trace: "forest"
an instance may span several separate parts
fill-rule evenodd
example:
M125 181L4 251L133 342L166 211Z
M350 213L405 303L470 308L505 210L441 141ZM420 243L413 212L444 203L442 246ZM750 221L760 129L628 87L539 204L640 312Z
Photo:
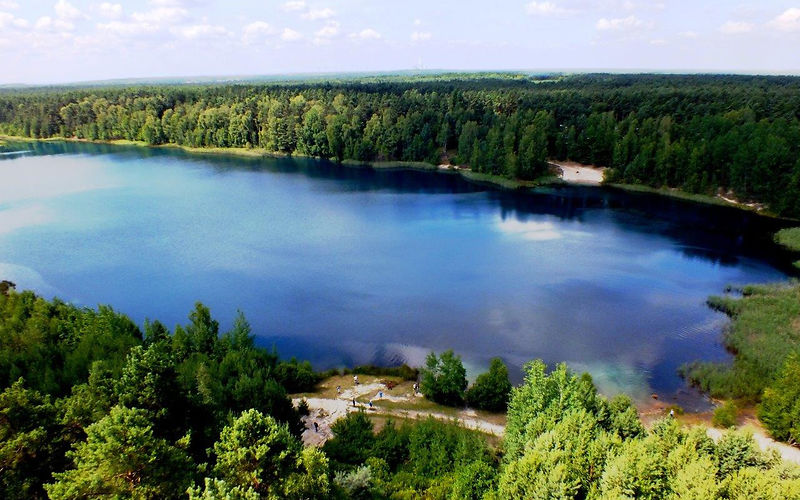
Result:
M0 494L3 498L272 499L485 499L550 498L567 499L672 498L777 499L800 498L800 468L781 461L777 454L761 452L750 435L731 430L715 443L701 427L685 428L668 416L645 429L631 400L622 394L609 400L599 395L589 375L572 373L564 364L549 368L539 360L526 364L524 383L513 388L507 386L507 373L499 360L467 390L460 359L451 352L429 356L421 374L423 391L450 404L463 404L462 396L507 406L507 431L499 443L452 423L431 419L389 421L378 430L364 411L355 411L333 425L334 437L320 448L301 445L303 404L293 405L287 394L312 388L320 378L307 363L281 360L275 352L257 346L244 315L240 314L230 331L222 332L207 307L198 303L185 324L170 331L157 321L146 322L143 329L110 307L82 308L55 299L50 301L5 282L0 294Z
M406 76L325 81L190 85L57 87L0 90L0 134L38 138L74 138L99 141L126 140L204 148L252 148L272 154L304 155L340 161L372 162L385 161L443 162L470 167L473 171L513 179L531 180L547 174L547 159L569 160L611 168L606 175L607 182L679 189L691 193L732 196L741 201L762 203L774 214L800 218L800 78L711 75L533 75L496 73L492 74L448 74L424 77Z

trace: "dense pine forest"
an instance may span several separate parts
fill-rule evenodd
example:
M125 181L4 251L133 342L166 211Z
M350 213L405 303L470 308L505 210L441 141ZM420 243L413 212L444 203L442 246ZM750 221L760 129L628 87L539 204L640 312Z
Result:
M207 308L198 303L187 324L169 331L158 321L146 323L142 331L124 315L105 307L88 309L14 290L5 283L0 294L0 497L5 498L272 499L377 498L406 499L620 498L777 499L800 498L800 468L784 463L777 454L761 452L750 435L731 431L714 443L701 427L686 429L668 416L646 430L628 397L603 398L588 375L573 374L564 364L549 370L540 360L527 364L525 382L509 391L507 430L501 443L453 424L432 419L385 422L379 430L364 411L355 411L331 426L335 436L322 447L304 447L300 441L304 404L293 405L287 394L312 387L319 379L307 363L280 360L274 352L257 347L247 322L241 314L230 331L222 332ZM440 358L432 354L422 372L422 390L437 389L443 399L462 394L466 384L458 357L446 352ZM499 361L466 393L483 395L500 392L508 397L507 374ZM446 380L462 380L455 392Z
M517 179L535 179L546 172L548 158L564 159L613 168L606 176L609 182L676 188L693 193L716 194L722 191L741 200L765 203L775 214L800 217L800 79L792 77L697 75L614 75L536 76L493 74L371 78L308 83L264 83L260 84L58 87L0 91L0 133L37 138L74 137L92 140L124 139L159 144L223 148L258 148L272 153L299 154L337 160L450 162L471 167L474 171Z

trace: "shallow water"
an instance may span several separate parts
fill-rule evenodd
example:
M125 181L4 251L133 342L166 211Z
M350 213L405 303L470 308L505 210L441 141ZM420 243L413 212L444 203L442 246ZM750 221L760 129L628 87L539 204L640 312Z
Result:
M468 183L457 176L440 173L349 168L308 159L257 159L189 154L176 150L66 143L11 143L8 147L32 153L0 159L0 277L44 294L90 306L107 302L140 323L147 317L171 326L184 322L195 301L203 301L226 328L239 308L244 311L262 345L276 345L282 355L310 359L317 369L365 363L421 363L429 350L455 349L474 376L495 355L508 361L517 379L526 360L566 361L577 369L588 369L606 394L624 390L644 400L652 391L692 408L704 405L702 399L687 389L675 370L688 360L728 360L720 341L726 318L704 306L707 295L721 293L726 285L784 279L789 262L769 240L776 222L739 211L598 188L545 189L529 194L494 191Z

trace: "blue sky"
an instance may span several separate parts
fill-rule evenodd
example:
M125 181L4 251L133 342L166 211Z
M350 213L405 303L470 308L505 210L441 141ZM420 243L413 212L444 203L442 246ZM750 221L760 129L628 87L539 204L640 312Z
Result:
M488 1L454 0L227 0L0 0L0 83L48 83L116 78L209 75L241 75L412 69L520 69L717 71L800 74L800 0L782 1L590 0L496 0Z

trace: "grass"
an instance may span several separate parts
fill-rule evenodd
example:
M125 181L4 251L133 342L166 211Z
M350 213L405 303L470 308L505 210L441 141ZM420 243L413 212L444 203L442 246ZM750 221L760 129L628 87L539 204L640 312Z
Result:
M494 186L504 189L512 190L532 188L550 184L563 184L563 181L554 176L545 176L535 180L528 180L512 179L502 176L464 170L457 171L466 179L474 183Z
M795 227L793 228L789 228L783 229L777 232L774 237L776 243L793 252L800 252L800 227ZM796 268L800 269L800 260L793 263Z
M731 322L724 334L724 343L727 349L734 354L734 361L730 363L697 362L682 367L682 372L691 383L710 393L712 397L728 399L742 399L745 403L758 401L764 388L770 383L781 368L788 354L794 351L800 351L800 282L795 281L788 284L752 285L742 289L742 297L711 297L708 302L710 306L731 316Z

